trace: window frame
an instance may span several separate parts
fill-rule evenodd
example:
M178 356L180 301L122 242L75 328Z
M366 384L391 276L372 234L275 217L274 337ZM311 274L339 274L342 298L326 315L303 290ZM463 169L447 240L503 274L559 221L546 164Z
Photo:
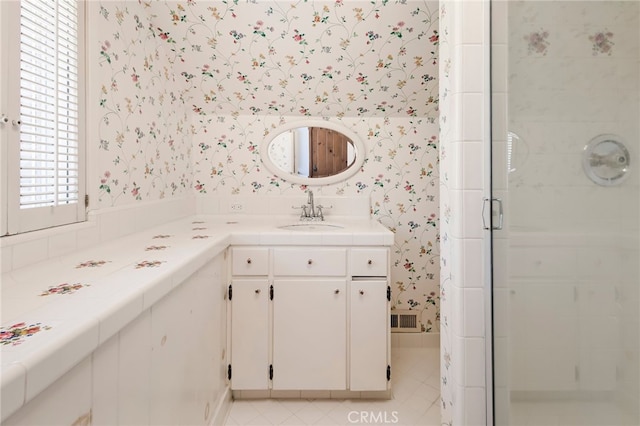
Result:
M20 119L20 24L21 0L4 2L0 0L0 41L0 61L2 65L0 76L0 120L4 114L9 122L0 125L0 193L0 236L12 235L86 221L85 197L86 193L86 129L87 109L86 89L87 85L86 22L86 6L84 0L76 0L78 11L78 149L78 199L76 203L61 205L27 208L20 208L20 126L15 126L12 122Z

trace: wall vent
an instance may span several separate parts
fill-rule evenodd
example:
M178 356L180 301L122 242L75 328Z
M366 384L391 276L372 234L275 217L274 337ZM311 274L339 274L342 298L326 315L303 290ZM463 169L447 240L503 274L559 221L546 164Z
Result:
M418 319L418 312L411 310L400 310L396 309L391 311L391 332L421 332L421 325Z

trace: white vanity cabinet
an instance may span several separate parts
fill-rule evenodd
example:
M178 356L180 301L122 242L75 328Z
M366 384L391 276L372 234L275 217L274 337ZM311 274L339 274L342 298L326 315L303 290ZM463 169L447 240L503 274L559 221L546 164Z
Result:
M276 391L315 390L387 391L389 382L389 361L390 321L388 275L389 251L388 247L358 247L294 246L256 247L232 247L230 315L231 387L235 390L272 390Z
M230 307L230 364L227 373L232 382L232 387L239 389L255 390L269 388L269 343L270 339L269 314L269 295L268 268L269 250L265 248L236 248L232 248L232 258L231 263L232 279L228 292Z
M387 384L390 377L390 348L390 315L389 311L390 289L387 276L389 258L388 249L384 248L353 248L350 252L350 304L349 315L350 337L349 342L350 390L359 391L379 391L387 389Z
M388 313L388 305L387 298L388 286L386 280L360 280L351 282L350 301L350 337L349 342L350 390L359 391L379 391L387 389L388 375L390 375L390 367L388 362L390 315L382 315L382 312Z
M298 389L319 390L343 390L347 388L346 370L347 322L347 248L314 248L298 247L296 248L274 248L273 253L274 296L273 303L273 390L294 390Z

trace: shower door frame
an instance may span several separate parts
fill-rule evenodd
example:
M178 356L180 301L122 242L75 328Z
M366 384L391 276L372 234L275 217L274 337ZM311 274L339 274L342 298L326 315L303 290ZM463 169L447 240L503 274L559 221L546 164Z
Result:
M493 187L493 105L493 54L492 50L493 44L492 30L494 5L494 0L484 0L486 5L483 9L483 56L485 60L484 73L484 114L482 118L484 125L484 137L487 142L484 146L484 180L488 183L484 188L484 199L490 200L491 210L488 216L489 226L485 235L483 250L485 254L484 258L485 274L484 278L485 300L485 378L486 402L486 425L495 425L494 382L494 352L493 329L494 325L493 308L493 259L494 255L493 248L493 243L495 224L493 209L494 192Z

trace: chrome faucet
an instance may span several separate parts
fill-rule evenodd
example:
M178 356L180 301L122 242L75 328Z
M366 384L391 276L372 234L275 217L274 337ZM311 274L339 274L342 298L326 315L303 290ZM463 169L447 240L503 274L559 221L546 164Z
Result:
M314 195L312 191L309 189L308 194L307 204L300 207L301 211L300 220L317 220L324 221L323 209L323 205L315 205Z
M309 207L309 211L308 213L311 218L316 217L316 213L315 209L314 198L313 192L310 189L308 192L308 199L307 204Z

